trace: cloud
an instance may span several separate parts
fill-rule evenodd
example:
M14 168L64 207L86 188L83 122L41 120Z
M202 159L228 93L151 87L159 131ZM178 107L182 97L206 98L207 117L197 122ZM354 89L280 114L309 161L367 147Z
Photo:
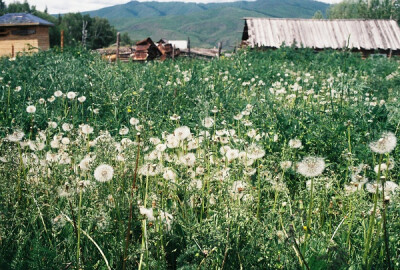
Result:
M50 0L28 0L29 4L36 6L37 10L43 11L47 6L49 14L54 14L72 12L81 12L86 11L95 10L106 7L126 3L131 1L129 0L56 0L58 1ZM187 2L207 3L214 2L233 2L239 0L174 0L172 1ZM332 3L336 3L342 0L320 0L321 2ZM15 0L5 0L5 3L8 4L15 2ZM157 0L160 2L169 2L173 0ZM148 0L138 0L141 2L144 2ZM22 0L19 2L23 2Z

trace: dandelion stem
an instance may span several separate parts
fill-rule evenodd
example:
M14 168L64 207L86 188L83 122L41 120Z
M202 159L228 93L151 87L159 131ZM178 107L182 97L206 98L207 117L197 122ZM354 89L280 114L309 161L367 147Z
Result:
M126 234L125 244L123 256L123 270L125 270L126 269L127 253L129 245L130 237L131 226L133 214L133 200L134 192L136 188L136 182L140 152L140 133L138 133L137 138L137 150L135 168L132 186L131 192L130 209L128 223L128 228Z
M80 263L80 228L81 214L82 196L82 188L80 188L79 199L78 215L77 232L78 230L77 247L77 263L79 269Z

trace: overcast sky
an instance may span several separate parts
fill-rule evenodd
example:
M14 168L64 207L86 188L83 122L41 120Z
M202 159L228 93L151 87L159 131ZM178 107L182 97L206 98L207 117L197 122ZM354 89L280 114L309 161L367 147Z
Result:
M47 7L50 14L64 13L71 12L78 12L94 10L109 6L130 2L130 0L28 0L29 5L35 5L37 9L43 11ZM200 3L219 2L232 2L236 0L174 0L172 1L187 2L196 2ZM320 0L321 2L332 3L339 2L342 0ZM5 0L6 5L7 4L15 2L15 0ZM157 0L160 2L168 2L173 0ZM24 0L19 0L19 2L24 2ZM142 2L145 0L138 0Z

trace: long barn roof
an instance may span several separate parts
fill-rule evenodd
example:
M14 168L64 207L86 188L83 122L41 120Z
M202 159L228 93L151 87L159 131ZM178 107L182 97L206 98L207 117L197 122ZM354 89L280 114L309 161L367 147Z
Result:
M363 20L359 19L347 20L326 20L304 19L247 18L244 18L245 22L245 26L242 39L247 42L250 47L268 47L277 48L284 44L290 47L294 42L297 47L306 47L318 49L330 48L335 49L345 48L370 50L381 49L385 49L400 50L400 29L395 20Z
M14 26L35 25L54 26L54 24L47 21L31 14L27 13L9 13L0 17L0 26Z

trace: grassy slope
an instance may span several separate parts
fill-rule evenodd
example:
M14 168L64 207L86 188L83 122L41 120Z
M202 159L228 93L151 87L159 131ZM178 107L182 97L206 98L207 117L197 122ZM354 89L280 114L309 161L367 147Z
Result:
M88 13L92 16L106 17L119 31L127 32L135 40L140 40L147 36L151 36L155 40L163 37L170 39L185 39L189 36L191 38L193 46L211 47L215 46L217 42L222 41L228 49L233 47L241 38L241 32L243 29L243 23L242 18L247 16L262 17L295 17L310 18L318 10L325 11L328 5L318 2L306 0L260 0L252 2L239 2L215 4L176 3L144 2L130 2L126 4L106 8L94 11Z

